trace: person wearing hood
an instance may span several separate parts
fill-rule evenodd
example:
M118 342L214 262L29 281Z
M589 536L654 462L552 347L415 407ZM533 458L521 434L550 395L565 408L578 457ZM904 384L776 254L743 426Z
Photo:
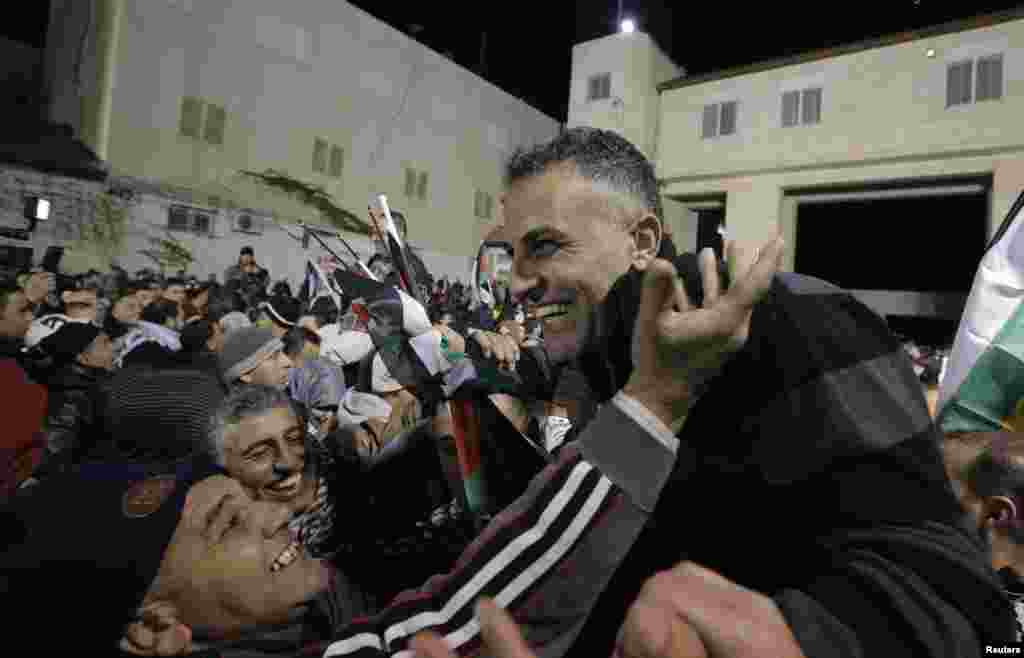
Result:
M94 430L97 419L94 401L99 387L108 380L113 369L114 354L111 340L101 329L92 324L69 321L40 342L38 349L52 360L51 373L45 383L49 391L49 401L46 428L46 449L43 460L33 476L39 481L66 470L79 461L83 454L83 443L89 443L88 434Z

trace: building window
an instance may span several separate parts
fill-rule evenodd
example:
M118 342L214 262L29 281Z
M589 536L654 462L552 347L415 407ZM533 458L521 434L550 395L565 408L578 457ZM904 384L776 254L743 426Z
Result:
M213 228L213 216L206 212L185 206L173 205L168 209L168 219L167 228L172 231L189 232L204 235L210 235Z
M588 101L596 101L610 98L610 81L611 83L610 73L605 73L592 76L588 79Z
M427 172L419 172L419 175L417 189L417 198L421 200L426 200L427 196L428 182L428 176Z
M783 94L782 99L782 127L790 127L798 125L799 119L800 91L791 91Z
M342 176L344 157L344 152L342 148L336 145L332 145L330 152L329 173L330 177L339 178Z
M483 220L488 220L493 218L493 196L477 189L475 199L474 210L475 218Z
M320 173L326 173L327 169L328 143L324 140L316 138L314 142L313 157L312 167L315 172Z
M411 168L406 168L405 175L405 196L409 198L414 198L416 194L417 178L417 171Z
M734 101L721 103L721 108L719 126L719 135L731 135L736 133L737 103Z
M181 136L198 139L201 133L203 101L194 97L185 97L182 99L179 129Z
M819 87L815 89L807 89L802 92L802 111L801 116L803 124L807 125L820 123L822 91Z
M738 105L736 101L731 101L703 106L701 132L704 139L736 134L737 123L737 109Z
M972 100L972 79L973 61L964 61L951 64L947 69L947 108L965 104L970 104Z
M793 127L799 125L811 125L820 123L821 119L822 100L823 90L819 88L811 88L803 90L785 91L782 96L782 127Z
M204 138L208 143L221 146L224 142L224 133L226 121L226 112L223 107L211 104L206 104L206 120L204 134Z
M191 219L189 209L181 206L173 206L169 209L168 216L168 229L175 231L188 231L191 227Z
M991 56L979 58L977 62L976 88L975 101L997 100L1002 98L1003 78L1003 57L1001 53Z

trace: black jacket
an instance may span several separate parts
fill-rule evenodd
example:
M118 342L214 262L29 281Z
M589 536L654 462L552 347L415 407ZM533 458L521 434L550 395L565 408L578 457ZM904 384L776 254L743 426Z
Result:
M590 615L571 656L608 655L630 602L635 599L645 579L685 559L701 564L748 588L774 597L807 658L904 655L942 657L981 656L984 644L1014 641L1016 630L1009 602L988 562L986 546L976 530L966 527L938 448L939 437L908 359L881 319L845 291L815 279L787 273L777 275L768 297L754 310L748 343L697 401L682 428L675 472L661 495L653 517ZM581 362L601 400L620 388L629 377L628 353L642 278L634 272L616 283L608 297L590 353ZM676 263L691 294L700 288L696 259L689 255Z
M89 452L92 433L94 429L96 418L95 394L99 385L111 376L107 371L72 363L57 369L46 382L49 391L48 412L46 427L46 450L41 463L34 474L37 479L42 479L63 471L79 461Z

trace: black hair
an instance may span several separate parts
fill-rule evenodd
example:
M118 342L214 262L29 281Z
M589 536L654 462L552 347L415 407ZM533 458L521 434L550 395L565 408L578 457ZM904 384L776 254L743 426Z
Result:
M959 477L975 497L982 498L1004 496L1015 501L1019 510L1024 502L1024 439L1021 433L1001 432L992 433L980 432L947 435L947 443L982 449L960 471ZM1018 522L1007 528L1007 534L1014 543L1024 545L1024 523Z
M293 357L301 353L304 347L305 337L301 327L292 327L286 332L282 338L283 346L283 351L288 357Z
M179 309L178 303L172 300L164 299L157 299L146 306L141 315L142 320L156 324L164 325L168 319L175 319L178 317Z
M281 280L274 284L271 292L272 296L278 296L293 297L290 284L285 280Z
M205 281L193 288L189 288L186 292L187 297L191 300L193 300L203 294L209 292L211 298L220 290L221 286L218 282Z
M186 283L184 279L176 277L165 279L164 285L164 289L168 288L172 286L180 286L185 287Z
M196 353L208 350L207 344L214 334L215 328L215 323L208 319L204 318L188 323L181 331L180 338L182 347L181 351L185 353Z
M652 164L633 144L615 132L587 127L577 127L564 132L546 144L516 151L509 159L506 166L506 180L508 184L545 173L550 168L561 163L572 163L580 176L591 181L603 183L639 203L645 209L653 213L659 220L663 220L663 212L658 183Z
M310 309L310 314L315 317L318 323L321 327L339 322L338 321L339 311L337 306L329 297L320 297L315 301Z

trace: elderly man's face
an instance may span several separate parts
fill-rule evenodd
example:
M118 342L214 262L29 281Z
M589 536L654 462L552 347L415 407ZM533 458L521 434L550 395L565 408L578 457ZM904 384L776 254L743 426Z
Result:
M558 165L539 175L520 180L511 185L504 200L505 236L514 246L512 293L517 299L530 292L529 315L542 319L547 351L555 362L565 362L576 356L587 334L591 314L601 303L616 280L637 263L635 244L630 229L622 224L621 211L616 210L612 195L579 176L571 166Z
M202 627L218 637L231 638L245 629L287 622L295 616L296 608L327 589L331 573L324 562L310 558L299 544L291 541L287 525L292 510L282 504L253 500L236 481L216 475L194 485L189 492L186 507L164 556L156 582L175 584L167 592L153 591L147 601L164 601L172 604L181 623L194 629Z
M137 296L141 308L144 309L158 296L158 291L150 289L137 291Z
M305 479L305 429L290 408L275 408L264 414L246 417L237 424L229 427L224 439L224 467L233 478L237 479L254 499L283 503L291 503L304 491Z
M255 369L243 374L240 378L244 383L268 386L284 390L287 386L290 372L294 364L292 360L281 350L263 360Z

